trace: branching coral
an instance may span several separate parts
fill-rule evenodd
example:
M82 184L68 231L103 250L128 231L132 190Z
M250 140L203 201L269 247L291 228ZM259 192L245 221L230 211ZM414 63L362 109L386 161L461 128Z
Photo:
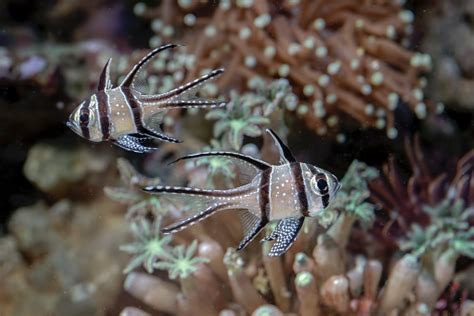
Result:
M425 118L430 109L423 101L424 80L419 80L419 75L430 68L430 56L413 52L402 47L412 31L413 12L403 10L399 1L351 1L339 0L330 2L320 1L221 1L215 6L194 1L163 1L159 7L149 8L142 2L136 4L135 13L151 21L152 30L157 34L151 40L151 45L180 38L189 43L188 51L193 55L195 71L211 68L226 66L226 73L218 84L219 88L233 86L240 90L256 78L267 81L273 78L288 78L299 98L297 113L303 116L308 125L321 134L337 129L341 122L341 114L350 116L365 126L385 128L390 139L397 136L394 117L400 99L420 118ZM194 40L188 41L186 35Z

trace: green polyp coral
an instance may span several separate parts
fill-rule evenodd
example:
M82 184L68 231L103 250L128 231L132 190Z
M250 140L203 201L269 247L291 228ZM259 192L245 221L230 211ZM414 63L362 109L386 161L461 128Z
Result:
M130 218L138 214L146 214L150 211L152 215L164 214L166 210L160 201L157 197L142 192L141 188L145 186L151 186L159 184L162 181L158 178L151 178L141 175L126 159L119 158L117 161L117 166L122 182L126 185L123 187L108 187L104 188L104 191L108 197L120 203L128 205L126 218Z
M269 117L279 109L295 109L297 105L297 97L292 91L290 83L285 79L281 79L267 82L259 77L256 77L249 80L249 87L253 90L239 95L236 91L231 91L231 99L226 108L227 109L215 109L209 112L205 118L218 121L214 125L214 137L221 137L224 141L223 145L238 151L242 146L244 136L255 137L260 136L262 128L269 125L270 121ZM279 111L279 116L277 120L279 124L283 124L283 112Z
M207 185L214 188L216 187L215 180L219 175L219 179L223 179L226 186L230 186L232 182L236 177L234 166L232 163L232 161L225 157L217 156L207 156L196 159L196 166L201 166L206 167L209 175L207 178ZM203 149L204 152L211 151L215 151L226 150L217 139L212 139L210 142L210 146L205 146Z
M184 279L188 277L198 270L199 263L200 264L209 262L209 259L203 257L199 257L195 256L198 244L195 239L187 248L185 245L179 245L173 248L166 260L155 262L154 267L160 269L167 270L169 274L169 279L175 279L177 278Z
M261 127L269 124L269 119L254 111L256 104L252 102L248 97L240 96L234 91L231 94L231 100L227 105L226 109L215 109L207 113L206 119L217 120L217 121L214 125L214 137L222 137L232 149L239 150L242 146L244 136L256 137L261 135Z
M128 273L134 269L142 265L148 273L153 273L154 265L157 260L169 258L171 249L170 243L172 238L169 236L164 236L160 233L161 219L157 218L152 224L146 218L139 218L131 223L131 230L136 240L135 242L121 246L120 249L121 250L134 255L127 266L124 270L124 273Z
M447 198L435 205L425 205L422 210L430 215L430 224L426 227L422 227L417 224L412 225L411 229L405 241L401 242L400 246L402 250L410 251L415 255L419 257L432 252L439 253L447 249L457 255L463 255L474 259L474 228L469 225L469 220L472 215L474 210L464 207L464 201L460 199L455 200Z
M255 90L256 94L246 94L243 96L249 100L247 101L256 105L261 105L263 111L263 115L267 116L274 112L278 108L285 108L292 109L296 108L298 99L294 93L293 95L291 86L288 80L282 79L275 80L268 84L262 79L257 77L249 81L251 88Z
M295 278L295 284L298 286L304 287L309 285L314 279L314 275L313 277L312 273L305 271L298 273Z
M328 226L328 225L332 219L334 221L338 216L334 214L340 213L348 215L360 221L363 226L367 227L374 221L375 217L374 211L376 206L366 201L370 194L368 189L367 182L377 177L379 172L374 168L370 167L363 163L356 160L354 160L349 167L341 182L341 187L335 199L328 208L323 211L320 216L323 226Z

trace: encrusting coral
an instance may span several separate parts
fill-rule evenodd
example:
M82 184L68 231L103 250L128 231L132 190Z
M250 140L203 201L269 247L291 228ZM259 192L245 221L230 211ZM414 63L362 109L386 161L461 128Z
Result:
M413 12L403 9L402 1L260 1L220 1L218 5L196 1L162 1L159 6L151 7L140 1L134 7L135 14L150 21L155 35L150 40L150 46L155 47L165 42L180 40L188 43L189 62L194 66L188 74L189 78L206 69L225 66L227 71L212 90L225 89L231 87L241 92L257 78L268 82L273 78L288 78L300 100L287 109L297 112L313 130L321 134L337 130L343 123L344 116L352 117L362 125L386 130L389 138L396 138L398 133L395 120L396 107L407 106L421 120L436 109L424 102L423 88L426 83L420 75L431 68L430 56L406 49L413 27ZM341 133L338 139L343 140L345 136Z

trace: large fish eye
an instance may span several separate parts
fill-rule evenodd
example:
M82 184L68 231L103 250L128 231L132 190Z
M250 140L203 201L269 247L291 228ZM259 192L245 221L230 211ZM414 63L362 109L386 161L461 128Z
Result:
M322 173L317 173L311 180L311 185L313 189L314 192L320 195L324 195L328 193L328 184L326 178L326 176Z
M81 125L88 125L89 121L89 117L88 113L82 113L81 115L80 113L79 120Z

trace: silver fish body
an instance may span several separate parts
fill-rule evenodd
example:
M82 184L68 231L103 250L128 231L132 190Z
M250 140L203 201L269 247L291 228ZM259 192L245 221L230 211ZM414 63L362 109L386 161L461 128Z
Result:
M110 141L122 148L139 153L148 152L156 149L156 147L146 147L142 143L151 139L157 139L169 142L181 142L176 139L163 133L159 127L165 111L174 108L210 108L224 106L225 102L214 100L203 100L191 97L190 93L204 83L220 75L224 71L220 69L215 70L193 81L161 94L143 94L140 90L141 83L136 78L145 65L160 52L178 46L170 44L155 49L139 61L127 75L120 85L113 88L110 78L110 58L103 70L99 82L98 91L76 107L70 116L67 125L76 133L84 138L94 142Z
M297 162L291 152L273 131L267 130L271 135L279 149L281 160L281 165L272 165L249 156L231 152L212 152L200 153L183 157L177 160L196 158L207 156L221 156L229 158L253 170L254 175L251 181L239 187L227 190L206 190L184 187L154 186L143 188L147 192L160 194L173 195L178 199L188 198L199 202L195 206L189 217L162 230L165 233L173 233L181 230L219 211L228 210L239 210L244 230L244 237L237 249L243 249L270 221L278 221L276 228L265 240L276 240L271 249L269 255L274 256L280 255L287 251L295 239L303 223L304 218L318 215L334 198L340 187L338 179L332 174L325 170L306 163Z

